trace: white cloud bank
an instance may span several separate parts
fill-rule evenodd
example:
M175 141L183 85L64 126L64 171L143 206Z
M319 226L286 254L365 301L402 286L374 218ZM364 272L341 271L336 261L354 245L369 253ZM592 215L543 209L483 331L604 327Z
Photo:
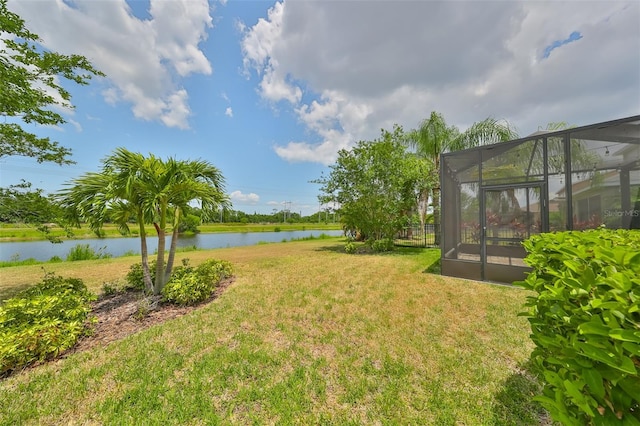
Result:
M252 193L245 194L238 190L236 190L229 195L232 202L243 205L254 205L258 204L260 199L259 195Z
M212 22L208 0L150 0L149 19L140 19L134 16L128 4L123 0L95 1L65 1L61 0L43 1L25 1L9 0L9 7L26 21L28 28L38 34L44 41L46 48L66 54L78 53L87 57L95 66L106 74L110 85L103 93L106 101L113 104L120 102L130 103L134 115L140 119L158 121L169 127L187 129L190 112L187 92L181 85L181 79L195 73L208 75L212 73L211 65L198 46L206 37Z
M640 2L455 2L433 1L420 2L292 1L283 0L272 7L267 16L251 26L239 25L243 32L242 48L245 72L259 77L258 91L265 100L289 106L309 132L309 140L275 146L275 153L289 161L308 161L329 164L335 161L337 150L351 147L357 140L377 137L381 128L390 128L395 122L411 129L434 110L441 112L449 122L464 129L474 122L490 116L509 120L524 136L551 121L566 121L572 124L581 125L640 113Z

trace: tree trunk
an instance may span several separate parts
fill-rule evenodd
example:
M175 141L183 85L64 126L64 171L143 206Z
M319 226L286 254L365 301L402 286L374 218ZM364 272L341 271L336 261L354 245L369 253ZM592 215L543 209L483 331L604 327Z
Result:
M437 247L440 245L441 233L440 228L441 230L440 223L440 187L436 188L433 188L433 199L432 203L433 207L434 229L434 243Z
M146 233L145 229L144 222L141 217L138 220L139 226L141 245L141 253L143 274L143 278L144 286L147 292L151 292L153 289L153 284L151 278L148 259L148 251L146 239Z
M166 238L165 237L165 230L166 220L161 216L160 224L154 223L155 228L158 235L158 241L157 258L154 291L154 295L159 295L163 288L165 283L164 266L164 258Z
M165 270L164 283L168 282L171 276L174 261L178 238L179 225L180 221L180 209L176 208L174 216L173 232L172 232L170 248L167 263Z
M418 199L418 211L420 222L421 229L423 230L425 229L427 212L428 202L429 189L425 189L420 192Z
M434 209L433 213L434 223L434 244L439 247L440 243L441 236L440 217L440 187L438 183L435 188L432 189L433 198L432 203ZM435 170L437 173L439 180L440 174L440 152L438 152L434 159Z

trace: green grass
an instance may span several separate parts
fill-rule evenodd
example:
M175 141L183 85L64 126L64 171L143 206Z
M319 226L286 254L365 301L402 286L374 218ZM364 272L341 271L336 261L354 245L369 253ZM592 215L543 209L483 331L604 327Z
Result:
M18 260L0 261L0 268L7 267L16 266L33 265L45 263L45 262L37 260L33 258L29 258L27 259Z
M531 348L527 320L517 316L528 293L519 289L443 277L423 272L440 257L437 250L407 248L383 255L347 255L342 252L343 243L332 240L315 240L183 253L195 265L211 257L232 261L236 270L236 282L216 301L194 312L110 344L14 375L0 383L0 424L340 424L391 424L538 425L542 413L530 400L538 385L526 369ZM83 276L89 287L98 292L102 279L120 278L138 258L100 259L64 265L63 276ZM0 269L0 289L6 294L40 272L35 265Z

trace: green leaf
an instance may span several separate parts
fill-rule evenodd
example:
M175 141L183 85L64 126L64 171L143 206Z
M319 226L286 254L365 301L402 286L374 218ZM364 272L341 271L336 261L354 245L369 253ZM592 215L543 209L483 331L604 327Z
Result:
M625 357L620 358L616 356L616 354L593 346L587 343L577 342L576 344L577 348L581 350L584 355L593 359L604 363L609 366L626 373L636 374L636 370L634 364L629 358Z
M603 379L598 370L591 368L586 368L581 371L583 377L591 393L600 399L604 398L605 392L603 383Z
M594 317L590 322L580 324L578 327L579 332L583 334L588 334L604 336L609 336L610 328L601 323L598 317Z
M579 406L582 410L592 417L595 415L593 411L589 405L587 400L580 390L583 388L576 383L570 380L564 380L563 384L566 391L568 395L572 398L574 403Z
M640 404L640 378L636 376L629 376L618 382L618 384L635 402Z
M622 344L622 348L634 355L638 357L640 357L640 347L637 343L625 342Z
M614 329L610 330L609 335L613 339L625 341L630 342L634 342L640 345L640 330L636 331L617 328L619 329Z

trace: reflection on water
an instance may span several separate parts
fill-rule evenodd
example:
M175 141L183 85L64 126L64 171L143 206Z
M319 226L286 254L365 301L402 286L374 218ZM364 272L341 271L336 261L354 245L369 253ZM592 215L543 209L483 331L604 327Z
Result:
M70 249L79 244L87 244L96 251L103 253L108 253L115 257L121 256L127 253L140 253L140 238L108 238L106 239L90 239L68 240L58 244L53 244L47 241L19 242L12 242L0 243L0 261L21 260L31 258L42 261L48 260L55 256L65 259ZM177 247L188 247L195 246L202 249L207 249L253 245L259 242L280 242L284 240L299 239L312 236L317 237L322 234L333 236L342 236L342 230L308 230L304 231L259 232L249 233L222 233L200 234L188 237L179 237ZM148 252L153 253L157 248L157 237L147 237ZM169 246L170 238L167 238L167 249Z

